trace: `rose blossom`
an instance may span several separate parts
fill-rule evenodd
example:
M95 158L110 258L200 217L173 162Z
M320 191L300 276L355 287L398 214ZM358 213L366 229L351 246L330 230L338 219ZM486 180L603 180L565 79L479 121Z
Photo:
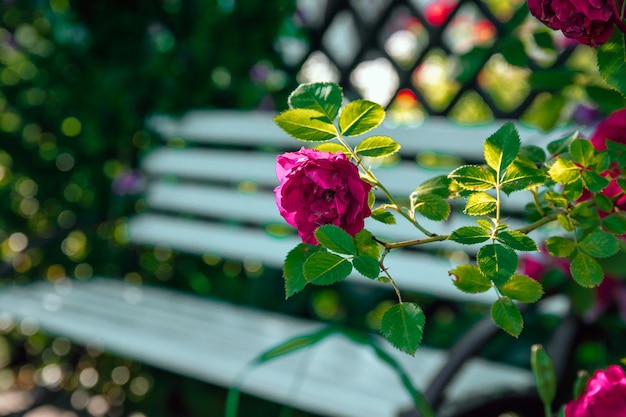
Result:
M606 139L626 145L626 108L612 112L607 118L606 118L599 123L596 127L590 138L591 142L597 150L607 150Z
M277 205L281 214L289 224L296 228L303 242L314 245L318 244L313 232L320 226L326 224L333 224L340 227L353 236L364 228L364 219L372 214L368 205L368 196L371 186L360 178L357 167L342 153L332 153L302 148L297 152L289 152L277 157L276 173L280 184L274 190Z
M528 0L528 6L532 15L553 30L561 30L565 36L586 45L597 46L606 42L612 35L614 23L617 21L615 5L611 2L615 0Z
M588 382L585 392L577 399L568 403L565 408L565 417L622 417L626 416L626 375L623 369L617 365L611 365L605 370L598 370Z

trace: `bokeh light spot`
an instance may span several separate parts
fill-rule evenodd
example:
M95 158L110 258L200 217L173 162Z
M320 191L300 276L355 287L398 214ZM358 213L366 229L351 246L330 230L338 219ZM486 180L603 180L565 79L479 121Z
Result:
M82 127L81 122L77 118L73 117L69 117L64 119L61 125L61 129L63 134L68 137L74 137L80 134Z

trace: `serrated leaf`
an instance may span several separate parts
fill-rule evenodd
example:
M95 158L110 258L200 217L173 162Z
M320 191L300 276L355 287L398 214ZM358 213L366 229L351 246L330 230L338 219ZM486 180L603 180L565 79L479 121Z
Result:
M336 84L329 82L317 82L315 83L307 83L301 84L289 95L288 102L290 108L310 109L321 113L326 116L325 120L331 124L336 117L342 104L343 97L341 88Z
M463 226L453 231L450 235L448 239L456 242L462 244L474 244L481 243L489 239L491 235L488 231L480 227L472 226Z
M619 240L612 234L599 230L597 230L592 232L579 242L578 248L585 253L595 258L606 258L613 255L619 251Z
M546 158L546 154L543 148L535 145L526 145L521 147L518 156L521 157L526 158L534 163L541 163L545 162Z
M559 224L563 229L567 231L571 231L575 230L575 225L573 221L568 215L562 214L558 214L557 216L557 220Z
M419 195L426 194L435 194L443 198L448 198L450 195L450 191L449 189L451 181L447 176L443 175L439 175L431 178L425 181L413 191Z
M287 254L283 267L283 276L285 280L285 289L286 299L305 288L307 281L304 276L303 267L304 263L308 257L314 253L318 252L321 248L317 246L308 245L304 243L300 243Z
M613 211L614 205L614 203L612 199L603 194L599 193L594 195L594 201L599 210L606 212L604 213L609 213Z
M626 218L618 215L609 215L602 220L602 223L605 228L612 233L619 235L626 233Z
M575 131L570 134L562 138L553 141L548 144L547 147L548 152L554 156L557 156L563 153L568 152L570 143L575 140L579 137L579 131Z
M584 287L595 287L601 284L604 277L604 273L601 265L592 257L579 251L573 258L570 267L570 272L574 280L580 285Z
M518 274L514 274L506 283L499 287L501 294L510 298L516 300L526 303L533 303L539 300L543 294L543 289L540 283L527 275Z
M479 219L475 221L479 226L479 227L489 233L493 230L493 223L490 222L490 221L482 219Z
M554 256L564 258L570 256L576 248L576 243L572 240L568 239L558 236L550 236L546 241L546 247L549 253Z
M475 293L482 293L487 291L492 288L492 284L490 280L482 274L477 266L473 265L464 264L458 266L452 270L448 274L454 276L453 283L458 289L466 293L474 294Z
M403 302L390 307L383 315L381 322L381 331L386 339L396 348L409 354L413 355L421 342L425 323L425 315L419 306L414 303Z
M591 143L591 142L585 139L576 139L572 141L569 147L572 159L583 167L589 167L593 162L595 154L595 149Z
M468 198L464 211L464 213L474 216L480 216L489 214L496 210L497 206L497 200L492 196L486 193L482 192L477 192L471 194Z
M577 180L564 186L562 191L563 195L571 201L575 201L579 199L582 195L583 191L583 186L582 179L578 178Z
M523 328L523 318L518 308L510 298L506 297L502 297L493 304L491 308L491 315L492 319L496 325L508 333L517 338L520 335Z
M386 211L383 207L379 207L371 211L371 217L375 220L376 220L385 224L396 224L396 222L395 218L392 213Z
M355 151L359 154L366 157L385 157L396 153L400 148L400 144L398 143L390 137L386 136L372 136L363 140L356 146Z
M436 221L446 220L451 212L451 208L448 202L441 197L435 194L427 194L418 196L415 200L415 210L423 216L431 220Z
M326 252L317 252L308 257L305 262L303 270L306 280L312 284L321 285L329 285L343 280L348 277L352 269L352 265L347 259L335 254Z
M507 282L510 277L515 273L518 265L518 256L514 251L500 244L490 244L481 247L477 254L477 262L483 274L497 285L502 285Z
M569 184L574 182L580 178L580 174L581 168L575 164L573 162L559 157L550 168L548 172L551 178L556 182L562 184Z
M521 144L518 132L512 122L507 122L492 135L486 139L484 146L484 158L488 165L497 172L502 172L511 164L518 154Z
M370 256L374 258L378 259L380 252L380 246L373 238L373 234L366 229L363 229L355 235L355 244L357 249L357 253L359 256L366 255Z
M598 47L597 58L598 67L602 76L606 82L623 96L626 97L626 77L623 76L626 74L626 55L625 38L624 33L618 30L614 30L611 38L605 43Z
M319 144L314 147L317 150L327 152L335 153L339 153L340 152L346 154L344 155L349 155L349 152L347 148L342 145L338 143L332 142L326 142Z
M376 258L366 255L354 257L352 261L354 268L360 273L366 277L372 279L378 278L380 271L380 266Z
M339 227L331 224L326 224L316 229L315 236L320 244L330 250L339 254L354 255L357 253L353 238L345 231Z
M385 116L385 111L382 106L377 103L365 100L355 100L346 105L341 112L339 119L339 125L342 134L346 136L354 136L365 133L375 128L381 124Z
M593 193L597 193L609 185L609 180L601 175L594 172L593 171L583 170L581 176L584 187Z
M274 118L275 123L288 134L299 140L306 141L326 141L336 137L336 130L334 125L326 121L326 116L323 114L314 110L306 109L291 109L281 113Z
M545 174L540 170L527 165L514 162L507 169L501 181L502 189L507 195L512 193L512 192L524 190L532 186L535 186L543 184L547 178Z
M461 188L472 191L486 191L495 187L496 183L496 179L493 171L485 167L474 165L465 165L454 170L447 176L456 182Z
M536 242L525 234L521 232L514 230L510 230L508 231L504 231L497 233L496 240L512 249L519 251L537 251L538 249Z

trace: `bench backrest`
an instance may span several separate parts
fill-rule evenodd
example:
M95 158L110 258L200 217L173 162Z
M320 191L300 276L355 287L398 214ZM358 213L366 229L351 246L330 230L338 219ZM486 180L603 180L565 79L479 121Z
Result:
M217 111L191 113L180 119L165 117L153 117L148 126L162 137L166 143L144 157L142 167L149 179L146 194L149 211L133 218L130 223L130 238L133 243L167 247L184 252L216 255L226 259L260 262L265 265L280 268L288 251L301 241L278 214L272 190L277 184L274 167L277 154L298 148L300 144L281 131L272 121L273 113ZM374 133L392 136L402 144L401 160L389 167L382 167L376 172L382 182L394 193L406 196L423 181L437 174L450 172L440 168L420 167L412 158L430 151L442 155L453 155L457 164L482 161L482 143L499 125L492 125L470 128L455 125L445 119L431 118L418 127L408 128L380 127ZM407 250L391 254L395 278L401 288L454 300L464 300L469 297L455 288L447 277L452 262L423 251ZM365 226L377 236L395 241L420 238L416 230L400 219L394 228L369 219ZM447 233L474 220L462 215L454 215L446 222L426 224L434 233ZM520 132L525 144L541 144L556 137L520 127ZM514 193L504 206L512 217L523 213L524 193ZM474 301L494 301L491 294L469 296ZM450 248L448 241L431 247ZM378 284L374 281L360 279L364 283ZM472 246L465 248L471 257Z

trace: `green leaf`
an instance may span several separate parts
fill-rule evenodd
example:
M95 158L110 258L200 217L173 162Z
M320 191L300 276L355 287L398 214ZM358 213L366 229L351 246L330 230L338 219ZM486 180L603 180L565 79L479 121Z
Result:
M426 194L435 194L443 198L447 198L450 196L450 192L449 187L450 187L451 181L447 176L443 175L439 175L431 178L425 181L413 191L419 195Z
M502 285L507 282L517 269L518 263L518 256L514 251L500 244L491 244L481 247L477 254L477 262L483 274L498 286Z
M327 224L316 229L315 236L321 245L334 252L347 255L355 255L357 253L353 238L345 231L339 227L331 224Z
M597 104L599 108L603 113L608 114L616 110L626 107L626 98L616 91L609 88L592 85L588 85L585 89L590 99Z
M339 119L339 125L342 134L346 136L354 136L365 133L375 128L381 124L385 116L385 110L379 104L365 100L355 100L346 105L341 112Z
M417 197L415 200L415 210L423 216L431 220L438 221L447 220L451 210L449 203L443 198L435 194L426 194Z
M601 265L592 257L579 251L573 258L570 267L570 271L573 278L578 284L584 287L594 287L600 285L604 277L604 273Z
M599 174L592 171L583 170L581 176L583 184L587 189L593 193L599 192L603 189L609 184L609 180Z
M396 221L392 213L391 213L387 211L383 207L379 207L371 211L371 217L376 220L385 224L396 224Z
M578 246L580 250L593 257L598 258L606 258L613 255L619 251L619 240L612 234L599 230L595 230L579 242Z
M552 129L557 123L561 117L562 110L566 103L566 100L561 91L561 88L553 94L551 94L546 92L536 98L529 110L522 115L521 120L528 124L538 127L545 131Z
M575 225L573 221L570 216L563 214L558 214L557 216L557 220L560 226L565 230L570 232L575 230Z
M516 157L519 151L521 143L518 132L512 122L507 122L502 126L492 135L486 139L484 146L484 158L488 165L497 172L501 172L507 168L513 161Z
M557 381L553 361L544 348L540 345L533 345L531 349L531 368L535 378L536 387L543 404L548 411L550 409L556 395L557 385Z
M489 233L493 230L493 226L495 226L490 221L482 219L477 219L476 222L480 227L482 229Z
M360 256L367 255L372 257L378 259L380 252L380 246L377 242L373 240L373 234L366 229L363 229L355 235L355 244L357 248L357 254Z
M450 275L454 276L453 283L458 289L466 293L474 294L475 293L482 293L487 291L492 288L492 284L490 280L482 274L477 266L473 265L463 264L448 272Z
M329 82L318 82L314 83L308 83L300 84L290 95L288 99L289 107L294 108L307 109L314 110L326 116L326 121L332 124L336 117L342 104L343 97L341 88L336 84Z
M327 152L335 153L339 153L340 152L346 154L344 155L349 155L349 153L348 149L344 146L338 143L332 142L326 142L319 144L314 147L317 150Z
M390 137L386 136L372 136L367 138L358 144L355 149L358 154L368 157L383 157L391 155L397 152L400 148L400 144L398 143Z
M541 163L545 162L546 158L546 154L543 148L535 145L526 145L521 147L518 156L521 157L526 158L534 163Z
M512 192L524 190L530 187L543 184L547 178L543 172L535 167L520 163L514 162L507 169L501 181L502 189L507 195L511 194Z
M480 227L474 226L463 226L453 231L450 235L448 239L456 242L461 244L465 244L469 245L474 244L481 243L489 239L491 235L488 231Z
M316 246L300 243L287 254L283 267L283 274L285 281L285 290L286 298L288 298L300 291L306 286L307 282L306 278L304 277L303 266L307 258L312 254L317 252L322 248Z
M593 146L589 140L584 139L576 139L572 141L569 147L571 155L573 160L578 163L583 167L589 167L593 162L595 155L595 150Z
M562 184L569 184L574 182L580 178L580 174L581 168L575 164L571 161L558 157L550 168L548 172L551 178L556 182Z
M491 315L492 319L496 325L508 333L517 338L520 335L523 328L523 318L518 308L510 298L506 297L502 297L493 304L491 308Z
M540 283L529 276L518 274L514 274L506 283L499 287L501 294L510 298L516 300L526 303L533 303L539 300L543 294L543 289Z
M499 51L503 56L509 64L520 67L525 67L529 64L530 59L526 53L525 48L521 40L517 38L512 36L508 36L500 42Z
M381 330L384 336L394 347L413 356L422 339L425 320L425 315L419 306L414 303L403 302L390 307L383 315L381 323Z
M453 170L447 177L455 181L458 185L464 189L472 191L485 191L494 188L496 184L496 179L493 171L485 167L474 165L465 165Z
M579 137L579 132L575 131L567 136L550 142L547 146L548 152L554 156L557 156L563 153L568 152L570 143L575 140Z
M550 32L546 31L540 31L538 32L534 32L533 35L534 40L537 45L538 46L543 49L547 49L554 50L554 43L553 38Z
M626 77L623 75L626 74L626 57L625 38L624 33L618 30L614 30L611 38L605 43L597 48L597 61L598 67L602 76L607 83L621 93L622 96L626 97Z
M307 281L313 284L320 285L329 285L343 280L348 277L352 270L352 265L347 259L335 254L326 252L317 252L308 257L304 264L304 275Z
M326 116L323 114L314 110L306 109L291 109L281 113L274 118L275 123L288 134L299 140L306 141L326 141L336 137L336 130L334 125L326 121Z
M564 258L570 256L576 248L576 243L572 240L557 236L550 236L546 241L546 246L549 253L554 256Z
M597 207L601 210L607 213L608 213L612 212L614 207L614 203L612 199L602 194L599 193L594 195L594 201Z
M360 273L366 277L372 279L378 278L380 271L380 266L376 258L366 255L361 256L356 256L352 261L354 268Z
M504 231L497 233L496 240L512 249L519 251L537 251L538 249L537 245L534 240L523 233L515 230L511 230L507 231Z
M531 73L528 81L531 86L542 91L561 91L566 87L572 84L577 74L576 72L568 69L546 69L536 68Z
M602 220L602 223L605 228L612 233L620 235L626 233L626 218L619 215L609 215Z
M306 334L296 336L282 342L270 348L263 352L252 361L251 364L256 365L281 357L313 345L331 335L335 333L335 329L332 327L324 327L322 329Z
M583 191L583 185L582 180L583 179L579 178L573 182L566 184L563 188L563 195L571 201L575 201L579 199L582 195Z
M486 193L482 192L475 192L477 193L472 193L469 197L464 210L464 213L475 216L480 216L489 214L496 210L497 204L497 200L492 196Z

